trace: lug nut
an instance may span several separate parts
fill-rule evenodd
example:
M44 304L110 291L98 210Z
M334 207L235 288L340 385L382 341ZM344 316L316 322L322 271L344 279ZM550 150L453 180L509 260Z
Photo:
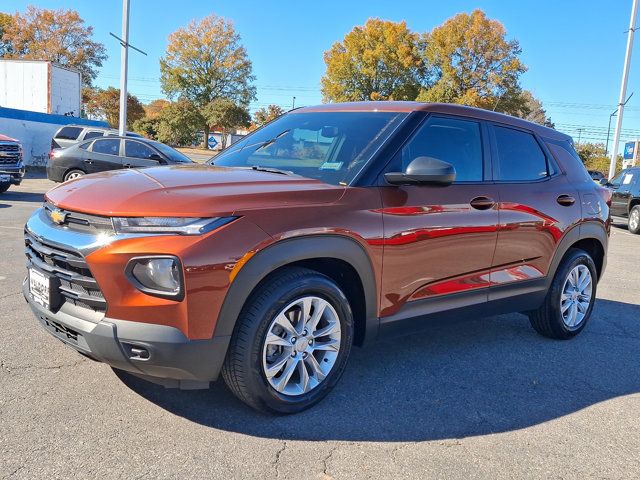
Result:
M309 345L312 345L313 343L313 339L309 339L308 341Z
M292 344L295 344L297 339L296 337L292 337L290 341Z
M302 333L303 336L306 336L308 332L306 331L308 330L304 330Z

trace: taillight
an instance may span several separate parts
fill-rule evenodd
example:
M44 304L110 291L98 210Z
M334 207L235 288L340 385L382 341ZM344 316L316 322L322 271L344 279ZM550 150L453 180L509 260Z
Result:
M612 191L607 188L601 187L597 187L596 189L598 193L606 204L610 207L611 206L612 198Z

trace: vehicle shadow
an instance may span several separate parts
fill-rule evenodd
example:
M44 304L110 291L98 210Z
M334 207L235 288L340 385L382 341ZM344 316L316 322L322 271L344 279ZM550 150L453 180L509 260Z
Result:
M467 437L520 429L558 418L612 398L640 392L640 305L598 299L590 324L578 337L570 341L553 341L536 335L523 315L516 314L444 323L434 321L423 333L377 343L364 349L354 348L347 370L335 390L322 402L306 412L290 416L270 416L257 413L242 404L226 388L221 379L209 390L199 391L168 390L120 372L119 376L127 386L150 401L175 414L209 427L262 437L303 440L382 441L418 441Z
M27 192L16 190L12 190L11 188L5 192L0 195L0 200L3 201L26 202L31 202L42 203L44 200L44 194L35 192Z

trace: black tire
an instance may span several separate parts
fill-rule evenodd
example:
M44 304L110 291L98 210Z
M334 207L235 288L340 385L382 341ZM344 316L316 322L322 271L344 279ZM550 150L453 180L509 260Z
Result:
M539 334L552 339L566 340L574 337L584 329L590 317L595 301L598 276L595 265L589 254L583 250L572 248L567 253L560 263L543 304L539 309L528 313L529 318L532 326ZM562 290L569 274L577 265L583 265L587 267L591 275L592 289L590 303L582 320L576 326L569 328L563 319L560 309Z
M288 414L300 412L312 406L324 398L332 389L341 377L348 359L353 339L353 315L347 298L332 279L315 271L304 268L290 267L282 270L264 281L246 302L237 321L222 371L223 378L230 389L241 401L258 410L267 413ZM324 380L318 385L306 393L299 395L286 395L277 391L269 383L263 370L262 359L264 343L271 322L281 310L295 300L311 294L327 301L334 308L340 322L340 348L333 366Z
M628 229L630 233L635 234L640 234L640 205L635 205L629 213L628 222Z
M74 178L78 178L87 174L83 171L79 169L74 169L65 173L63 180L63 182L65 182L71 179L71 177L76 176L76 175L78 176Z
M0 194L5 192L10 188L11 184L9 183L0 183Z

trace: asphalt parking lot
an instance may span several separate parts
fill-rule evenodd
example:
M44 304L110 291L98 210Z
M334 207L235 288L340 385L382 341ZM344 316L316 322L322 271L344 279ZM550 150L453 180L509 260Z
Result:
M108 366L86 360L39 328L19 290L25 271L21 227L52 184L43 179L29 179L0 196L0 241L3 265L0 271L0 478L286 478L290 479L373 478L639 478L640 470L640 236L630 235L620 223L612 231L607 271L598 289L598 300L590 324L579 337L565 343L537 337L524 316L516 314L433 325L424 333L354 350L343 379L329 398L308 412L290 417L272 417L258 414L240 404L220 381L209 391L171 391L113 371Z

